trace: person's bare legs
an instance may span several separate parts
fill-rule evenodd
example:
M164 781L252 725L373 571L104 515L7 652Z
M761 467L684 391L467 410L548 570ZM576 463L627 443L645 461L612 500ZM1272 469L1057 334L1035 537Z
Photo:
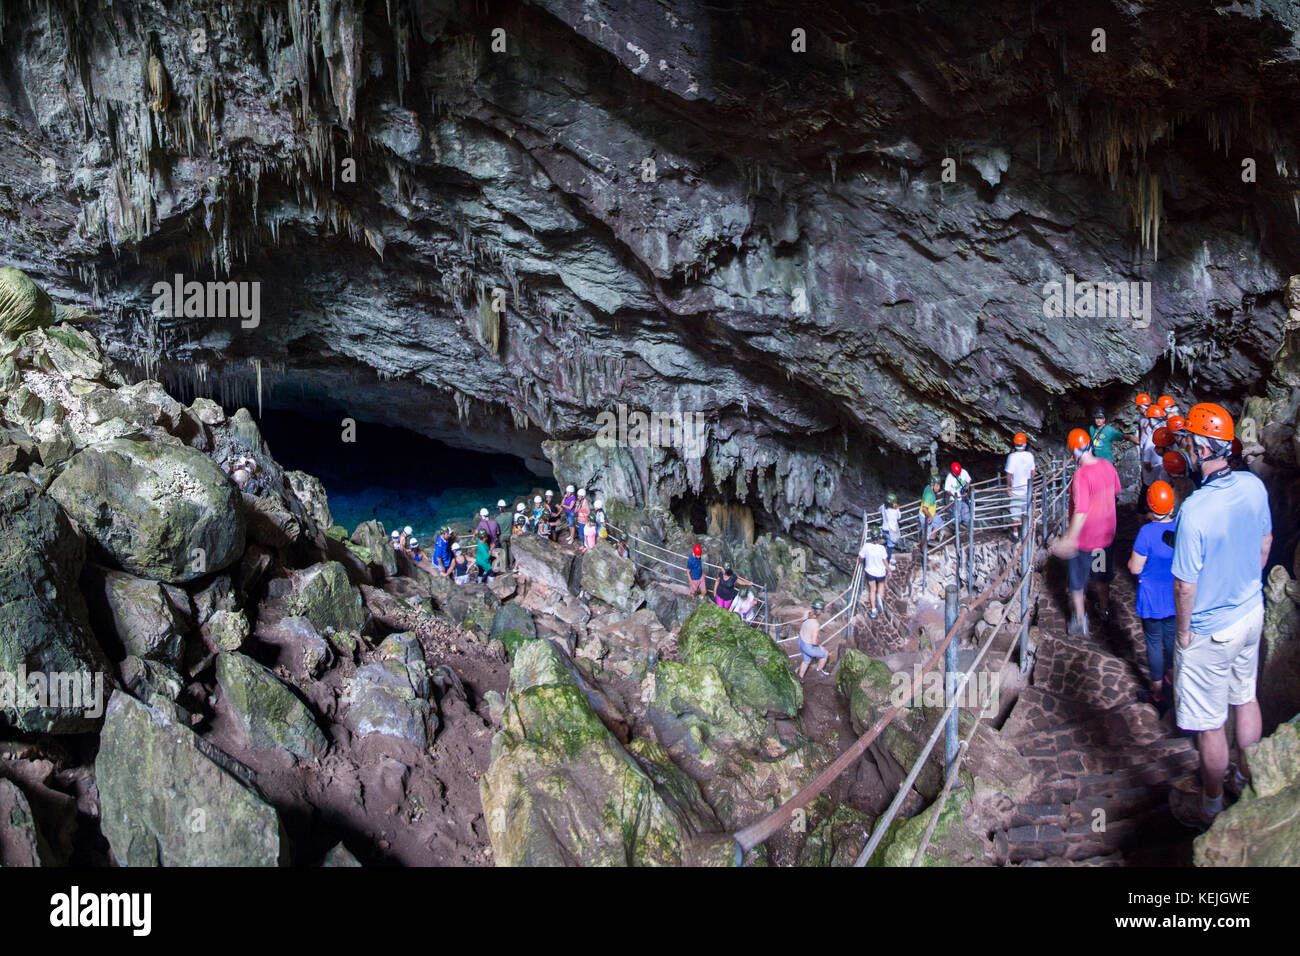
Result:
M1071 591L1069 593L1075 620L1081 622L1084 620L1085 612L1085 606L1086 590Z
M1207 798L1213 800L1222 796L1224 777L1229 763L1229 750L1224 726L1213 730L1202 731L1198 733L1197 744L1200 755L1203 792Z
M805 675L809 665L809 661L803 660L798 670L798 677L801 681Z

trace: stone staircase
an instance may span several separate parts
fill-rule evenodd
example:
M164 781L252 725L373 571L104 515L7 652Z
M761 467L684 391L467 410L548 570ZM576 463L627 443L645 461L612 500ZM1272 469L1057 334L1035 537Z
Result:
M1190 863L1191 833L1174 822L1167 808L1169 786L1197 769L1197 755L1191 740L1178 734L1168 714L1161 720L1154 706L1141 700L1146 683L1146 657L1140 622L1133 613L1135 583L1122 570L1112 585L1111 620L1086 637L1066 637L1064 582L1048 584L1038 603L1038 648L1032 684L1023 690L1001 731L1027 759L1034 776L1034 792L1016 809L1008 827L993 834L998 860L1003 863L1049 865L1074 864L1106 865ZM1122 526L1116 560L1126 560L1135 528Z

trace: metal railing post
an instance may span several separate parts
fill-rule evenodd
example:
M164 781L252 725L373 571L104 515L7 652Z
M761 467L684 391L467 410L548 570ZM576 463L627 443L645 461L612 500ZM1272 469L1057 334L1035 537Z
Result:
M1033 499L1031 494L1029 502L1029 512L1022 527L1026 530L1026 539L1023 543L1022 573L1024 577L1021 590L1021 613L1019 642L1020 646L1020 669L1023 674L1028 668L1028 650L1029 598L1030 592L1034 528Z
M945 650L945 700L947 706L951 706L955 700L959 666L958 659L958 642L955 635ZM959 708L954 707L949 715L946 729L945 752L945 778L949 775L957 755L958 747L958 722ZM951 632L956 622L958 614L958 588L954 585L948 585L945 589L945 633Z
M975 491L973 481L969 488L969 547L967 567L967 575L968 593L973 595L975 591L974 542L975 520ZM955 543L960 549L960 540Z

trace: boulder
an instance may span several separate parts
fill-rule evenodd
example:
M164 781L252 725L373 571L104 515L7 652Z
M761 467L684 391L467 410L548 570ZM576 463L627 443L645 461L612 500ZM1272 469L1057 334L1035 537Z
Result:
M363 866L353 854L349 852L343 844L339 843L329 851L326 854L321 865L326 868L355 868Z
M729 686L718 669L710 664L691 665L663 660L654 671L654 694L648 715L659 738L672 751L680 742L694 759L705 765L713 765L717 749L743 744L754 750L763 735L764 722L731 697Z
M836 689L849 700L851 726L855 735L862 735L892 706L905 677L910 687L911 673L894 674L884 662L874 659L855 649L847 649L836 669ZM882 731L877 743L889 752L904 770L910 770L917 759L942 709L917 705L904 707L892 722ZM943 784L942 748L936 747L924 765L914 785L919 792L930 797L937 795Z
M275 810L202 752L196 735L178 721L170 708L149 706L117 691L109 701L94 770L100 797L102 829L118 862L126 866L277 866L281 851L281 830Z
M382 569L386 577L394 577L398 570L396 553L388 534L380 521L368 521L358 525L351 537L351 542L361 547L369 563Z
M9 780L0 778L0 867L37 867L41 865L40 840L29 802L21 790Z
M311 712L297 697L268 670L242 654L227 652L217 656L217 678L225 699L254 750L285 750L299 758L310 759L323 755L329 746Z
M531 640L537 638L537 628L532 616L526 609L516 602L509 602L502 605L493 617L488 638L501 638L506 644L508 650L513 654L514 650L510 641L506 641L504 635L513 630L520 635L519 640Z
M771 712L792 716L797 714L803 703L802 687L789 668L787 655L774 640L763 632L744 624L738 616L706 601L695 609L681 629L678 641L682 660L690 665L707 664L715 666L728 685L734 698L760 714Z
M838 804L829 815L817 822L809 832L799 855L799 865L810 867L851 867L868 842L872 828L872 819L846 804Z
M344 567L336 561L318 563L293 574L287 581L281 579L273 583L269 597L283 597L283 605L289 615L306 617L318 631L335 630L360 631L365 625L365 614L361 593L351 582Z
M645 754L681 793L668 794L601 722L557 650L548 641L532 641L521 647L512 668L503 728L493 737L491 766L480 781L482 804L498 866L574 865L679 865L685 860L691 827L675 808L682 798L707 813L697 787L657 750Z
M250 632L250 626L244 611L219 609L213 613L203 628L203 632L219 651L236 651L247 639Z
M269 494L260 497L244 491L241 495L241 504L246 526L248 540L272 549L288 549L303 536L303 527L298 517L292 513L290 506L281 496Z
M56 317L54 306L48 295L20 269L7 266L0 269L0 333L15 336L29 330L50 326Z
M1194 863L1199 866L1300 866L1300 714L1249 749L1247 757L1253 781L1239 801L1219 814L1211 828L1194 840Z
M133 696L149 705L167 704L178 701L184 686L182 678L176 670L162 663L128 655L118 666L123 687Z
M285 616L258 622L255 635L259 643L276 649L275 665L282 667L299 680L315 679L329 662L332 656L330 646L322 637L308 618L300 616ZM347 631L335 631L334 635L348 635ZM340 641L346 647L346 641Z
M50 486L49 493L71 517L120 566L131 573L172 583L183 582L229 567L244 550L245 530L238 489L209 457L189 447L118 439L87 447L77 454Z
M970 793L955 787L948 795L941 807L936 803L912 818L899 817L894 820L868 864L877 867L910 867L932 818L937 814L939 818L920 864L924 866L965 866L986 864L991 858L992 844L967 825L966 818L970 808Z
M584 552L579 557L578 572L579 588L594 598L629 613L635 610L644 603L644 592L635 584L635 567L631 559L621 557L613 547L599 546Z
M93 637L79 579L85 560L85 543L54 500L40 493L38 486L24 475L0 475L0 714L0 724L31 732L80 733L97 729L102 710L91 701L63 698L56 707L42 706L51 701L17 700L19 692L29 688L25 674L61 675L84 689L86 677L107 672L107 660Z
M1266 730L1300 712L1300 609L1291 594L1295 589L1295 584L1283 566L1277 565L1270 570L1265 589L1267 598L1261 640L1261 661L1258 695Z
M187 614L188 596L177 588L170 592L158 582L115 570L93 567L85 574L92 616L100 623L100 633L111 634L123 654L161 662L175 668L181 662L185 635L191 630Z
M358 668L353 680L352 700L345 716L345 724L357 736L379 734L411 742L422 749L428 746L437 730L439 721L429 702L430 688L427 665L416 634L392 634L377 647L372 661Z
M518 566L518 573L534 585L538 585L561 592L569 592L574 560L571 553L537 535L522 535L512 546L512 555Z
M321 481L314 476L300 471L285 471L285 477L293 493L302 505L305 511L322 530L331 528L334 523L328 504L327 494Z
M651 582L645 589L645 603L664 627L673 630L680 628L698 602L698 598L689 598L661 583Z

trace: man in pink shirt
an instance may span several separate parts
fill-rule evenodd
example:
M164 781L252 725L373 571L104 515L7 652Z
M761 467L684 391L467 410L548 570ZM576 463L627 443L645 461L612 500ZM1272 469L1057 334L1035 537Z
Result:
M1103 622L1109 617L1109 583L1114 577L1113 545L1117 527L1116 498L1122 492L1119 477L1112 463L1095 455L1087 432L1076 428L1068 436L1067 445L1075 457L1076 469L1070 488L1071 515L1066 531L1051 546L1052 553L1068 562L1068 585L1072 608L1072 616L1067 634L1088 636L1088 627L1085 609L1086 590L1091 579L1095 579L1099 607Z

